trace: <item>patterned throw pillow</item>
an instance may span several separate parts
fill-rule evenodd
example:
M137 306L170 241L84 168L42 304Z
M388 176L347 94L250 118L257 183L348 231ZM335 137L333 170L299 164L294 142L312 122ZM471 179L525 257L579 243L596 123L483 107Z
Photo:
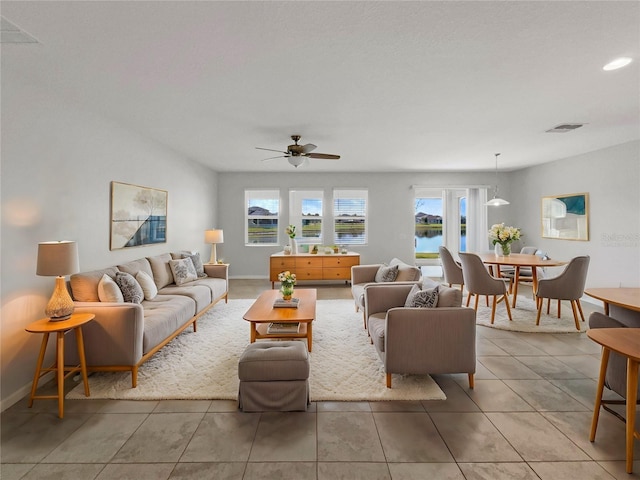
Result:
M421 290L418 285L414 285L412 289L408 295L405 303L405 307L433 308L437 307L438 300L439 286L435 286L433 289Z
M124 298L122 293L119 287L115 281L108 275L104 274L98 284L98 297L101 302L116 302L120 303L124 302Z
M193 263L190 258L185 258L177 260L172 260L169 262L171 270L173 274L175 284L179 286L192 281L197 280L198 277Z
M385 265L379 266L379 268L375 276L375 282L379 283L384 282L391 282L395 281L398 275L398 265L389 266Z
M200 257L199 253L192 254L184 253L181 258L190 258L192 261L196 271L198 278L203 278L208 276L204 271L204 267Z
M131 274L124 272L117 272L115 280L121 291L125 302L140 304L144 298L144 293L140 285Z
M138 282L143 290L145 300L151 300L157 296L158 290L156 285L153 279L150 275L145 272L141 270L136 274L135 278Z

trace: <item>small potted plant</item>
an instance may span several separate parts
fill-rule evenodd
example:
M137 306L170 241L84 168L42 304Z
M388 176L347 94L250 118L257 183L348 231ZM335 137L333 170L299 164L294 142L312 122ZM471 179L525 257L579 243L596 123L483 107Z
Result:
M289 271L285 271L278 274L278 279L281 283L281 290L282 296L284 300L291 300L294 291L294 287L296 283L296 275Z

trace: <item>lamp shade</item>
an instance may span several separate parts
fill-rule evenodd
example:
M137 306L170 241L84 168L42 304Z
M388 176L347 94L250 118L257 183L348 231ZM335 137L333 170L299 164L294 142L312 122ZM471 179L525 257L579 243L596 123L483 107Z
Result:
M206 230L205 233L205 243L210 244L224 243L223 233L223 229L214 229L212 230Z
M79 264L77 244L75 241L56 241L54 242L42 242L38 244L38 253L36 274L40 276L64 276L79 272Z

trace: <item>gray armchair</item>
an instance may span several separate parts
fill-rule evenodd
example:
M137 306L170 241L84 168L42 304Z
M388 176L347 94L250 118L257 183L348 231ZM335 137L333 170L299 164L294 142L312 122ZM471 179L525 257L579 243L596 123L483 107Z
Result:
M476 335L475 310L461 306L462 294L459 290L441 285L438 300L437 308L410 308L404 307L406 299L413 286L404 284L384 285L371 284L365 288L364 297L368 315L367 324L371 339L384 365L387 387L391 388L393 374L423 374L468 373L469 388L474 388L474 376L476 368Z
M567 300L571 303L576 329L580 331L580 324L578 318L578 310L584 323L584 316L580 302L580 298L583 296L590 258L589 256L579 256L572 259L563 272L554 278L541 279L538 283L536 294L538 306L536 325L539 325L543 304L543 298L558 300L558 317L560 317L560 300Z
M440 258L443 270L444 279L446 283L448 283L450 287L454 285L460 285L460 290L462 291L464 287L464 281L462 268L460 264L456 262L451 253L446 247L440 245L439 250Z
M509 320L512 320L507 289L503 279L493 277L487 270L481 259L478 255L471 253L463 253L459 253L461 259L464 278L468 293L467 306L468 306L472 295L476 295L475 302L475 309L477 312L479 295L491 296L493 300L490 324L494 323L496 308L499 302L504 301Z

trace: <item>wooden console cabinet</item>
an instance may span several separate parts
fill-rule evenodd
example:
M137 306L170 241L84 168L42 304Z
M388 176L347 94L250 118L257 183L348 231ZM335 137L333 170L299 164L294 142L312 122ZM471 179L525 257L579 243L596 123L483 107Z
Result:
M352 252L345 254L313 254L303 253L292 255L285 255L282 251L270 256L270 280L273 288L278 279L278 274L287 270L296 274L298 281L309 280L340 280L349 281L351 277L351 266L360 264L360 254Z

